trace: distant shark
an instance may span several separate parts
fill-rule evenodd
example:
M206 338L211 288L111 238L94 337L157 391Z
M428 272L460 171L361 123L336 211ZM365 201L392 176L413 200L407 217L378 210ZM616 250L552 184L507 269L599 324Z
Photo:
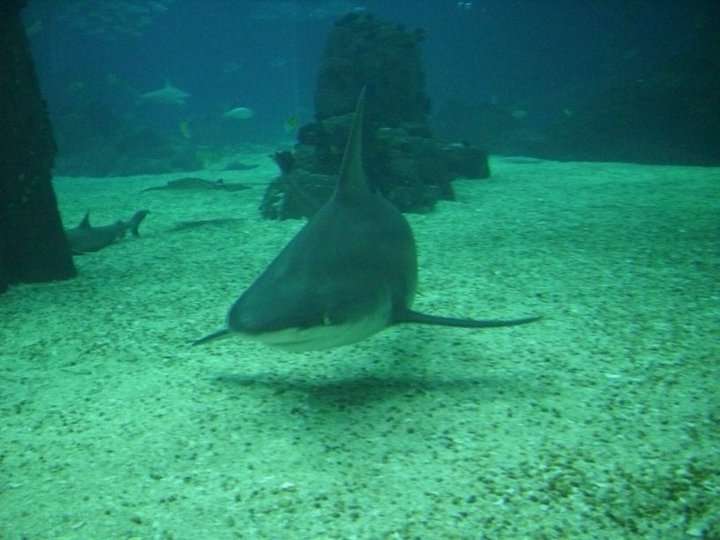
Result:
M251 187L238 183L226 183L222 178L214 181L193 177L186 177L168 181L164 186L154 186L141 190L141 192L164 190L186 191L193 190L201 191L208 190L218 190L231 192L249 189Z
M537 321L540 317L528 317L511 320L477 320L444 317L420 313L411 309L417 283L417 262L415 242L411 228L402 214L379 193L370 189L363 170L361 151L363 115L365 98L362 90L335 190L331 198L284 248L257 279L230 308L225 328L194 342L200 344L234 333L291 351L304 351L329 348L354 343L398 323L417 323L442 326L481 328L520 325Z
M162 88L144 93L139 96L140 101L144 102L167 105L185 105L187 100L190 96L190 94L174 86L167 81Z
M95 252L111 244L124 237L127 231L130 230L134 237L138 237L139 233L138 229L140 224L149 212L148 210L140 210L133 215L128 221L119 220L113 224L104 226L92 227L89 220L89 212L87 212L81 222L77 227L64 230L73 254L83 254L89 252Z

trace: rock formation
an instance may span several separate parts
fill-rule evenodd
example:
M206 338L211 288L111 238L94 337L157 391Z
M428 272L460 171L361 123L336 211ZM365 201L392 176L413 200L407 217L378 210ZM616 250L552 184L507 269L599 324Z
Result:
M425 92L425 80L419 45L425 36L421 30L408 31L400 25L383 22L366 13L352 13L337 21L329 36L319 72L315 96L316 120L298 129L298 142L292 151L277 152L275 159L283 173L268 187L261 208L264 217L277 219L309 217L322 205L332 192L352 120L354 103L362 87L368 85L368 95L364 165L369 181L402 211L422 212L431 210L439 199L453 200L454 196L451 181L458 176L481 178L489 176L486 152L467 144L444 141L434 138L427 118L431 103Z

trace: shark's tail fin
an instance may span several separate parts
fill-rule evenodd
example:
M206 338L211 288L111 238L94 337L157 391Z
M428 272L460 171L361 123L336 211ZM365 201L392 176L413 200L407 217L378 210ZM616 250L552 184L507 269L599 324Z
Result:
M399 323L414 323L441 326L446 326L470 328L484 328L514 326L536 322L543 317L537 316L506 320L483 320L452 318L430 315L417 312L408 309L397 321Z
M139 231L138 229L140 224L144 219L149 212L149 210L140 210L135 213L129 221L127 225L131 232L134 237L139 237Z

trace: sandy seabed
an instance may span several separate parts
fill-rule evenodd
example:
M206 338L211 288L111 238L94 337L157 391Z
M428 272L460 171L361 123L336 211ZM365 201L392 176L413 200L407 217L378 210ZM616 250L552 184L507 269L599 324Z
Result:
M303 224L261 220L257 209L266 183L276 174L274 165L260 154L242 157L263 164L256 170L223 174L226 181L261 182L240 193L139 191L183 175L55 179L63 220L73 226L89 208L93 224L104 224L150 208L139 239L129 238L96 253L76 258L79 276L71 281L13 287L0 301L0 539L663 539L720 538L720 169L597 163L563 163L517 158L494 158L491 180L456 180L457 202L441 202L433 213L409 216L419 247L420 289L415 308L442 315L500 318L543 314L542 322L512 328L477 330L407 326L394 327L357 345L326 352L290 354L237 338L191 349L189 342L222 326L227 308ZM237 223L171 231L178 221L239 217ZM194 175L215 180L219 173L201 170Z

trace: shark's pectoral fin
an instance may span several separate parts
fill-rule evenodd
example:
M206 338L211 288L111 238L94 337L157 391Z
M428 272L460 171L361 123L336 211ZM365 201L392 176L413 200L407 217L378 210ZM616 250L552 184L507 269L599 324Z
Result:
M425 314L410 310L407 310L395 319L394 323L413 323L440 326L462 327L469 328L484 328L513 326L531 323L540 320L542 316L525 317L525 318L506 320L482 320L455 318L445 317Z
M231 330L227 328L224 328L197 340L194 341L190 344L193 346L199 345L222 338L227 337L231 334Z

